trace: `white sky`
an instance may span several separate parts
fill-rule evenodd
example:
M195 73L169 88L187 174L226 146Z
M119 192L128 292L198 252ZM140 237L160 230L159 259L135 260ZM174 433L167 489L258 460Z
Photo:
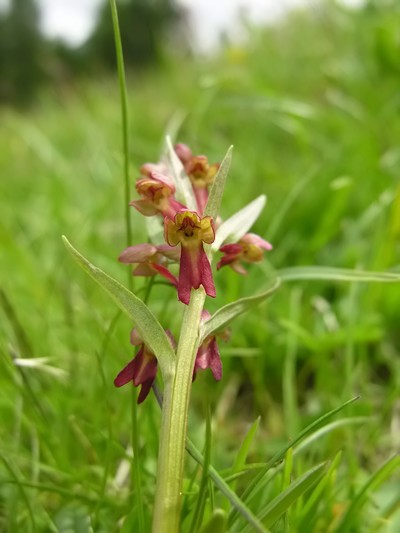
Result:
M304 4L317 4L319 0L176 0L177 4L185 7L189 12L195 47L203 51L211 50L219 41L221 31L227 31L229 35L240 36L239 11L245 13L247 18L253 22L260 22L271 21L283 13L287 8ZM96 13L101 0L36 0L41 9L42 15L41 23L44 33L50 37L61 37L69 43L78 45L84 41L94 26ZM347 4L360 4L363 0L346 0ZM10 4L10 0L0 0L0 7Z

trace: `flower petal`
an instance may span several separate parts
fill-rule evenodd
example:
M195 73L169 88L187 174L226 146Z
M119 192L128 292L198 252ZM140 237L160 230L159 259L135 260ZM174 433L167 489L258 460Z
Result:
M137 404L140 404L145 400L149 393L151 388L154 381L154 378L146 381L142 383L141 389L139 395L138 394Z
M192 287L197 288L200 286L201 280L200 273L197 262L198 250L190 249L183 247L181 250L180 267L178 285L178 299L185 304L188 305L190 301L190 295Z
M243 248L240 244L236 243L231 243L233 244L228 244L221 246L219 250L222 252L226 254L233 255L237 255L241 253Z
M206 254L202 246L201 245L199 264L200 269L201 273L201 282L207 295L211 297L216 297L216 291L214 283L210 264Z
M143 358L143 346L138 352L134 359L133 359L122 369L114 380L114 384L116 387L120 387L126 384L131 381L134 381L135 376L138 371L140 367L141 362Z

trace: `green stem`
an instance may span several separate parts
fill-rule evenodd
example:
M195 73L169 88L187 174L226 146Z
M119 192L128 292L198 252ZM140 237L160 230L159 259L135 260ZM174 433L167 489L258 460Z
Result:
M129 130L128 115L127 94L123 52L119 24L117 8L115 0L109 0L110 4L114 33L119 84L120 92L122 127L123 154L124 158L124 196L126 245L130 246L132 242L131 219L131 209L129 205L130 199L129 157ZM133 280L129 267L128 274L128 287L132 289Z
M132 242L131 219L131 212L129 204L130 198L129 157L129 124L126 83L123 52L116 0L109 0L113 26L116 54L120 95L122 126L123 160L124 200L124 211L126 242L126 247L130 246ZM139 532L144 533L145 526L141 474L141 466L139 454L139 434L136 399L137 399L137 390L132 388L132 406L131 411L132 433L132 443L133 453L131 477L132 479L132 484L135 489L135 495L138 512ZM127 271L129 289L133 291L133 279L130 266Z
M173 375L164 377L165 383L163 403L159 453L155 502L153 517L153 533L177 533L179 529L185 448L186 440L188 411L193 371L197 350L198 334L201 316L205 299L205 291L201 288L197 290L192 290L190 303L185 309L177 352L176 369Z

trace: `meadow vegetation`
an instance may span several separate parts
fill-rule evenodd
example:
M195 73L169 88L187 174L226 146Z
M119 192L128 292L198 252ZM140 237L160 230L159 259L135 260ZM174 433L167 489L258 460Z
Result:
M268 205L252 229L275 246L263 264L251 265L245 278L228 269L216 275L217 299L207 301L211 312L234 299L263 290L281 273L284 280L273 298L232 323L231 341L220 344L224 376L217 385L208 371L198 375L192 389L189 436L200 450L204 449L207 413L211 413L211 438L205 439L212 465L271 531L399 531L400 361L400 284L342 280L336 271L288 269L311 266L399 273L400 195L399 44L396 35L400 14L396 5L383 2L358 11L323 5L314 11L296 12L274 26L250 29L247 44L226 46L216 58L170 57L160 69L127 76L132 197L140 164L158 160L165 132L218 162L232 143L235 150L221 213L226 218L260 194L268 194ZM8 108L0 109L1 286L0 301L0 531L137 531L141 511L147 529L150 522L154 493L160 411L152 394L137 410L141 485L133 486L130 475L132 390L114 388L113 379L134 354L128 340L131 324L92 281L74 265L61 242L62 233L95 264L126 285L127 269L116 260L125 247L120 108L117 78L109 77L43 90L35 107L22 113ZM203 531L253 531L211 481L201 484L201 468L187 456L182 531L190 531L199 491L204 499ZM170 287L154 285L148 305L169 329L178 331L181 319ZM361 397L327 420L285 453L286 449L309 424L356 396ZM133 242L147 240L143 217L132 211ZM147 283L135 278L135 292L143 298ZM298 487L279 501L273 500L298 480ZM277 458L263 478L257 476L273 457ZM256 478L258 490L251 495L247 489ZM144 506L136 506L138 490Z

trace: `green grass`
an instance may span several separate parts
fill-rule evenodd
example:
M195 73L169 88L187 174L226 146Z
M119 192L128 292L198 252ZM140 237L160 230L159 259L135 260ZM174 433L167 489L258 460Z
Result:
M133 355L129 340L130 322L71 260L60 241L62 233L94 263L125 284L127 270L115 260L125 244L123 160L121 148L121 121L117 78L79 84L65 93L55 89L44 92L36 108L25 114L6 109L1 110L0 149L1 246L0 375L0 531L137 531L139 516L129 470L131 451L131 390L113 388L113 378ZM400 135L398 77L400 67L391 29L400 11L383 7L350 14L338 8L322 9L315 15L296 13L276 27L254 31L248 46L227 48L218 58L194 61L176 57L158 71L128 78L129 133L132 194L140 164L158 159L164 133L178 128L177 139L219 162L232 143L235 148L222 209L225 219L260 194L268 194L268 204L253 229L275 245L263 266L252 265L244 278L225 268L216 274L217 299L208 302L210 311L267 287L275 269L312 265L399 272L400 204ZM400 285L390 284L304 280L285 282L271 300L234 321L230 343L220 343L224 369L224 379L216 385L208 372L198 376L193 386L189 428L190 439L210 458L210 463L271 531L397 531L400 526L399 461L400 333ZM235 531L246 531L246 522L219 490L206 480L194 461L187 457L183 531L190 531L191 523L212 520ZM138 408L139 441L145 528L149 529L154 492L160 411L153 396ZM150 294L149 305L164 326L178 332L181 317L171 289L157 285ZM286 455L280 455L310 423L357 395L362 397L316 429ZM131 212L134 243L146 240L143 218ZM49 358L33 367L15 365L15 359ZM253 432L237 455L246 432L260 415L259 428ZM207 433L207 408L211 408L211 434ZM251 498L249 488L258 477L258 490ZM143 282L135 280L135 290L143 297Z

